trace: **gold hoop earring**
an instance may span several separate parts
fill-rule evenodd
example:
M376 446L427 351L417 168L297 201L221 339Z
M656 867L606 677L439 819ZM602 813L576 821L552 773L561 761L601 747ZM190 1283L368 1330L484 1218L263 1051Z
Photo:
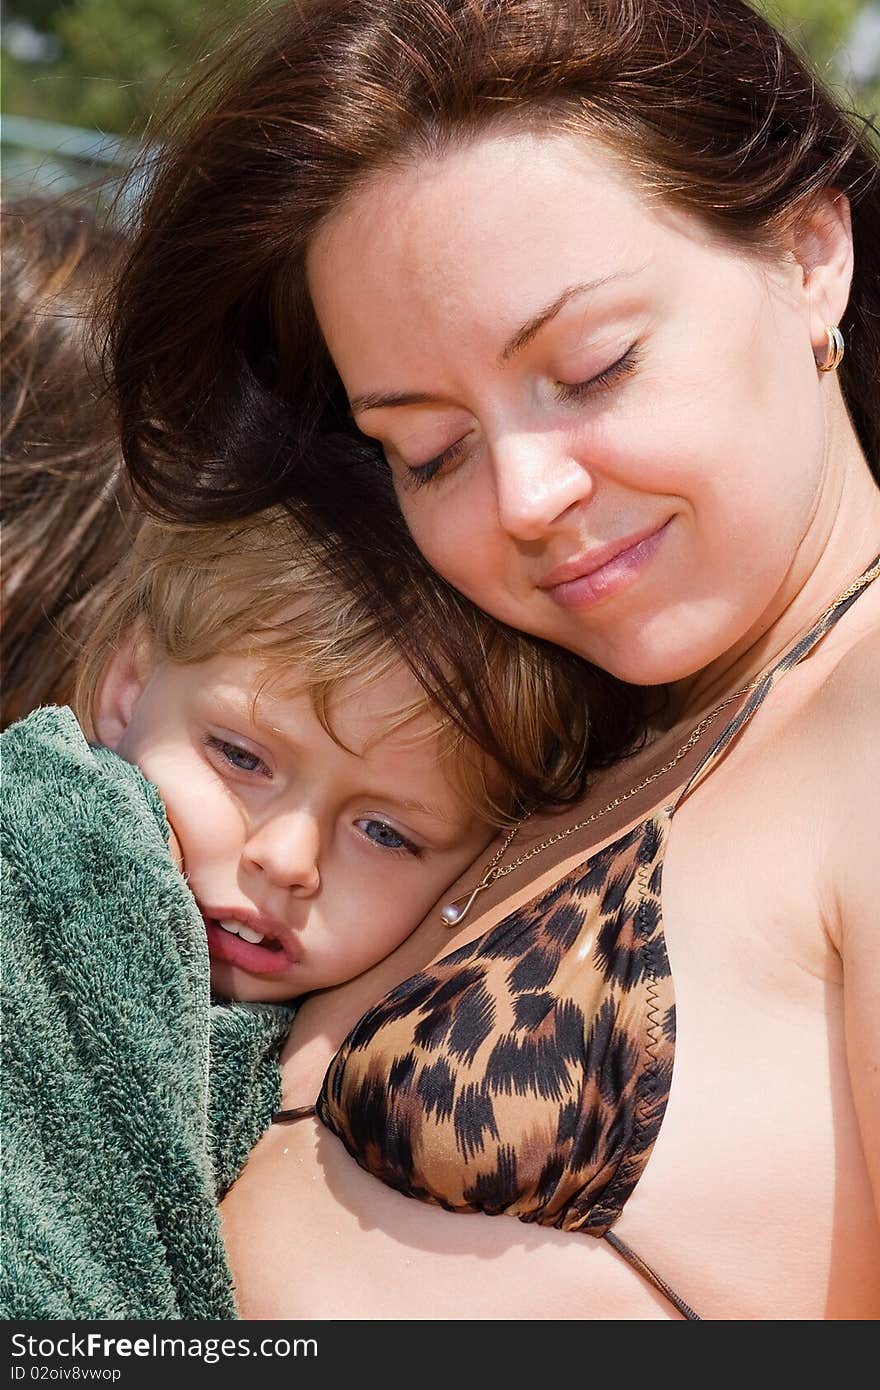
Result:
M835 325L827 325L826 330L827 349L824 361L817 363L818 371L825 373L835 371L839 366L845 351L845 343L841 330Z

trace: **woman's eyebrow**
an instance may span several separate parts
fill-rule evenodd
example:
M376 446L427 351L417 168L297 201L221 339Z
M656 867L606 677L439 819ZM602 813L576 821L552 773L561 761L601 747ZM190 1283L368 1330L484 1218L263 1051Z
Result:
M413 392L391 392L387 393L377 392L354 396L349 403L349 411L353 416L370 410L393 407L435 403L438 399L427 393Z
M567 287L548 304L534 315L512 334L499 355L498 362L502 365L527 346L543 327L555 317L570 301L615 281L633 276L638 270L615 272ZM371 410L406 406L443 403L439 398L427 392L373 392L355 396L350 400L349 409L352 416Z
M567 287L553 300L514 332L500 353L498 361L501 366L528 345L543 327L555 317L570 301L615 281L635 275L637 270L615 272Z

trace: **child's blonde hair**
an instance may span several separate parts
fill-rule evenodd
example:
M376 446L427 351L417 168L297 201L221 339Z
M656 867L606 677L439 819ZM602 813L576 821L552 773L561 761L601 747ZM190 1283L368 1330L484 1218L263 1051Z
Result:
M277 508L241 521L188 527L150 519L144 522L125 561L119 567L104 608L82 650L74 698L75 710L88 735L94 735L96 695L107 663L119 645L134 635L144 638L158 659L188 665L228 652L256 656L265 668L266 685L310 693L318 718L333 738L331 698L344 682L350 690L380 677L402 662L390 625L384 628L373 596L360 595L329 565L327 556L285 508ZM514 763L564 795L579 772L579 760L568 751L580 717L586 744L586 706L563 709L551 662L538 648L474 609L473 620L484 665L478 683L491 686L501 729L500 742L515 754ZM473 809L490 823L505 827L526 811L520 780L490 761L426 692L395 712L387 732L427 713L432 717L449 773ZM449 671L449 689L461 696L460 681Z

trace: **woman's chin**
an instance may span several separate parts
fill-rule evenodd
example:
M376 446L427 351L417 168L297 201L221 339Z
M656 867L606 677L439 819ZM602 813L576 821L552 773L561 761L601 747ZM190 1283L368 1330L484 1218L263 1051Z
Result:
M712 594L697 602L671 598L665 605L656 601L611 614L601 630L597 624L591 630L575 621L554 624L554 631L540 634L624 683L640 687L666 686L686 680L713 665L742 641L762 603L750 603L747 595L721 596Z
M717 642L698 642L695 637L682 641L683 634L679 631L665 639L657 636L646 642L644 633L635 633L627 640L625 633L615 637L613 644L566 642L557 641L557 645L564 645L576 655L623 683L644 688L666 686L693 676L721 654Z

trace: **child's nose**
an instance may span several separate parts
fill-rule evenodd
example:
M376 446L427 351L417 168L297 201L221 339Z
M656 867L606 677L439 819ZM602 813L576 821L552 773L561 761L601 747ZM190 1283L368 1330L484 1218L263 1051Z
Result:
M302 811L290 815L272 817L251 832L244 849L244 857L248 864L263 873L273 885L308 895L315 893L320 885L319 867L320 831L314 816Z

